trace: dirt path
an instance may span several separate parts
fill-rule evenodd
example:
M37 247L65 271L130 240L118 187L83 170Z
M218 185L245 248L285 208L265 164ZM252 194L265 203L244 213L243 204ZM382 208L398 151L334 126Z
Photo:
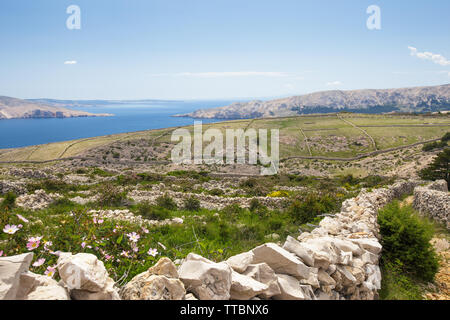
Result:
M308 150L310 156L312 156L312 153L309 145L309 141L308 138L305 133L303 129L301 127L300 130L305 139L305 143Z
M378 149L375 141L372 136L369 135L365 130L358 126L346 119L345 119L338 114L337 113L337 117L341 120L352 126L357 129L364 133L371 141L372 144L376 152Z

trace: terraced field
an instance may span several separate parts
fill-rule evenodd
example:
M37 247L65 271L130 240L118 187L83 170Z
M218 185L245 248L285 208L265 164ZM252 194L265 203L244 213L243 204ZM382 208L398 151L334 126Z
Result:
M225 129L280 129L280 155L282 159L299 157L337 160L333 158L351 158L369 153L428 141L442 137L446 132L450 131L450 115L428 116L420 115L414 116L349 114L337 114L304 116L285 118L263 119L229 121L212 124L203 125L204 131L210 128L218 129L225 133ZM0 150L0 162L15 162L48 161L77 157L95 159L105 163L117 161L131 161L145 164L154 161L168 160L170 156L171 144L171 133L175 128L164 129L114 135L62 142L16 149L10 149ZM193 127L187 128L193 133Z

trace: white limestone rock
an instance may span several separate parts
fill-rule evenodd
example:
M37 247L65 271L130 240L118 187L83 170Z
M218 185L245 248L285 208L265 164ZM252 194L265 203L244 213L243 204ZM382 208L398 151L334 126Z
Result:
M178 270L180 280L184 283L186 290L192 292L201 300L229 300L232 280L232 269L226 262L215 263L196 254L190 253Z
M232 267L234 271L241 273L243 273L247 268L253 261L254 256L253 252L249 251L251 252L247 252L236 255L229 258L226 262Z
M232 282L230 294L232 300L248 300L262 293L268 289L268 286L256 280L251 277L237 273L238 272L232 271Z
M299 281L295 278L291 276L283 274L277 274L279 286L280 286L281 293L273 297L273 299L278 300L315 300L316 298L312 289L311 286L305 285L301 285Z
M311 267L314 266L314 255L312 251L308 248L304 246L298 241L292 237L288 236L285 243L284 242L283 249L284 249L294 254L300 258L306 265Z
M28 272L22 273L20 277L20 282L16 298L18 300L70 300L70 297L68 291L56 281L48 276L35 274L29 271Z
M120 299L116 289L114 287L114 281L110 278L104 265L94 254L79 253L73 256L71 253L61 253L57 262L57 267L62 281L70 290L71 297L74 299L87 299L116 300Z
M245 275L251 277L257 281L267 285L267 289L262 292L259 296L264 299L268 299L272 297L281 293L280 288L278 282L278 278L273 270L265 263L261 263L259 264L249 265L247 269L244 274Z
M294 276L300 279L308 279L310 275L310 268L305 265L302 261L293 254L273 243L268 243L253 249L254 258L253 263L257 264L260 263L266 263L270 267L277 273L286 274Z
M30 265L33 258L33 253L27 253L19 255L4 257L0 257L0 300L15 300L19 287L21 275L22 274L27 271Z

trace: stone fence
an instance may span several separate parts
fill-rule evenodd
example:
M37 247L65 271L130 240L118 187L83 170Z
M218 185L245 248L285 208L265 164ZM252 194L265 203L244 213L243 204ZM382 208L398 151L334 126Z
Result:
M435 220L440 223L444 224L450 230L450 196L448 189L447 182L444 180L440 180L430 184L426 186L422 186L415 188L414 193L414 200L413 204L414 208L422 214L428 215Z
M59 283L47 277L31 273L28 269L32 260L32 253L11 257L0 257L0 299L49 299L102 300L121 299L154 300L158 299L173 300L256 300L265 299L288 300L368 300L377 299L381 284L381 272L378 264L382 248L378 238L379 234L377 219L378 210L394 199L412 192L419 182L413 181L400 181L391 186L371 191L363 190L357 197L344 201L341 212L333 217L327 217L321 221L320 226L310 233L303 233L296 239L289 236L284 244L267 243L218 263L192 253L179 263L178 269L169 258L161 258L158 263L147 271L138 275L119 289L109 276L102 262L93 255L82 253L77 254L61 253L57 263L57 269L61 279Z

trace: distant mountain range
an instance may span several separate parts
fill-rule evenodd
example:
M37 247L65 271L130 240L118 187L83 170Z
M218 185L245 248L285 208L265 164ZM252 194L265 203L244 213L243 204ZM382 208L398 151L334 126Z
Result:
M4 119L31 118L59 118L82 117L88 117L111 116L111 114L95 114L82 111L72 110L59 106L54 106L43 102L26 100L2 96L0 96L0 120Z
M413 112L433 112L450 110L450 84L438 86L392 89L372 89L345 91L336 90L320 92L269 101L236 102L228 106L210 109L199 110L186 114L176 115L180 117L189 117L202 119L238 119L261 118L291 116L304 114L323 113L330 113L344 111L366 113Z

